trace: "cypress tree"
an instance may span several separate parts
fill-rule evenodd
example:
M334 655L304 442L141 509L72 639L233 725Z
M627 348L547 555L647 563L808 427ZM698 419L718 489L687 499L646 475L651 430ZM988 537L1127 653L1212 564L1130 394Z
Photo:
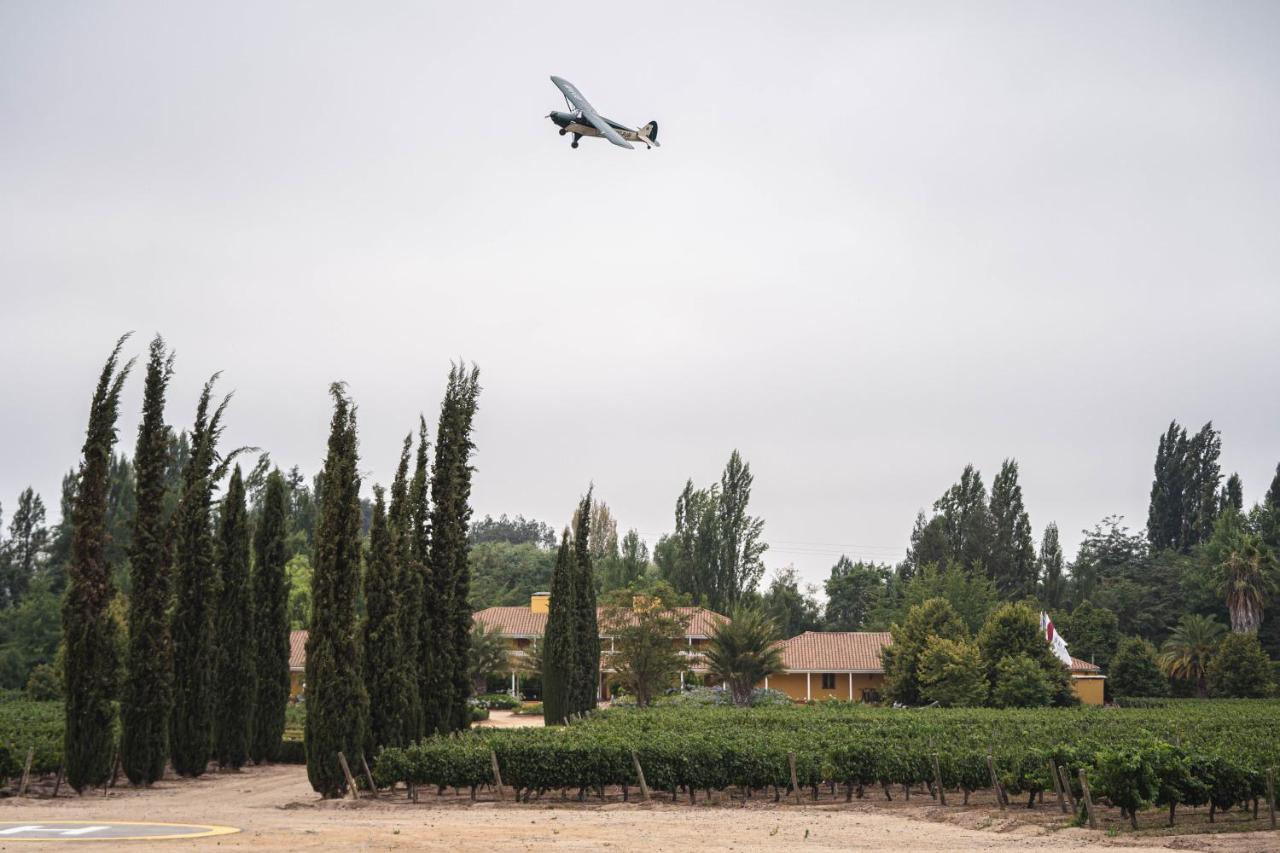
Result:
M544 722L548 725L563 724L573 710L571 706L571 674L576 657L575 652L576 633L574 627L577 573L569 529L565 529L562 534L560 546L552 573L548 619L544 633L542 653L542 671Z
M182 776L199 776L206 771L212 745L212 676L214 669L214 612L218 592L217 563L211 518L212 487L236 453L220 460L216 447L222 431L222 418L231 397L225 396L213 411L209 411L213 387L218 377L216 373L203 386L190 439L191 455L183 471L181 493L172 523L175 542L174 609L172 619L174 690L170 732L170 757L174 770Z
M392 486L388 523L391 535L398 587L399 622L398 631L399 652L396 664L401 673L403 738L407 741L417 740L423 735L419 678L419 623L422 612L421 564L415 558L415 514L409 498L408 467L412 438L412 432L405 438L400 460ZM425 444L425 423L421 423L422 441L414 478L415 493L425 494L426 463Z
M64 756L67 782L77 791L106 783L112 772L117 668L115 624L108 612L112 591L106 558L106 518L112 448L115 441L120 392L134 362L119 366L120 352L129 335L121 336L103 368L91 404L74 505L70 563L67 568L68 584L62 605L63 636L65 645L64 684L65 689Z
M222 506L218 547L220 575L220 592L216 617L216 654L213 697L214 713L214 753L221 768L239 769L248 759L255 685L252 646L248 639L253 636L253 604L250 593L250 551L245 489L241 469L237 464L232 474Z
M988 573L1004 598L1021 598L1035 595L1037 576L1036 555L1031 526L1024 506L1022 492L1018 479L1018 468L1016 460L1006 459L993 482L990 504L993 533L990 554L986 563Z
M165 393L173 371L174 354L168 353L159 334L151 342L145 382L143 411L134 458L137 508L134 521L130 558L131 590L128 615L129 633L126 675L121 702L121 766L132 784L148 786L162 777L168 754L168 728L173 686L172 646L167 613L171 596L170 545L164 510L169 431L164 421Z
M401 746L405 744L402 671L400 667L399 614L397 603L399 588L392 535L388 525L383 488L375 486L366 570L364 577L364 598L366 613L363 629L365 661L364 670L370 705L370 737L374 751L383 746Z
M591 488L578 507L574 537L573 632L573 661L570 678L569 699L571 713L586 713L595 709L599 689L600 649L595 588L589 531L592 502Z
M431 486L430 578L428 604L433 607L432 620L435 627L438 678L432 679L438 690L434 697L437 703L439 730L446 733L467 728L469 724L467 701L471 692L469 659L472 618L469 602L469 567L468 563L471 475L470 457L474 447L471 437L479 390L477 368L465 369L461 364L452 366L439 420Z
M353 760L362 754L366 741L369 702L360 673L356 613L356 599L360 575L361 538L356 413L342 385L336 383L329 389L335 404L323 477L319 521L314 542L313 613L306 649L307 713L304 733L308 775L312 788L326 798L338 797L346 791L346 782L337 759L340 751Z
M250 747L250 754L256 765L276 759L284 730L286 709L290 691L288 598L289 584L286 572L289 503L286 483L280 471L276 468L267 476L261 518L255 532L255 565L252 577L254 611L253 632L253 650L256 685Z
M408 576L405 580L405 587L414 594L406 620L411 626L411 632L405 639L405 649L416 649L417 706L414 715L417 720L418 737L434 734L442 730L444 694L448 686L447 671L443 664L440 627L439 596L430 562L430 510L429 445L425 420L420 414L418 446L416 450L414 474L408 492Z

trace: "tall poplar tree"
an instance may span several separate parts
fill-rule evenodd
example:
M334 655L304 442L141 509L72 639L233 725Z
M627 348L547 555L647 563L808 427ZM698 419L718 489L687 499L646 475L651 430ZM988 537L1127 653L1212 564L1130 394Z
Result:
M415 515L409 496L408 468L412 442L411 433L405 438L399 463L391 489L388 523L392 544L392 557L396 564L398 610L399 614L398 637L399 649L396 663L404 693L402 700L402 723L405 740L414 741L423 735L421 711L419 624L422 612L422 568L415 555ZM418 460L423 486L417 487L417 471L414 478L416 491L425 495L426 455L423 449ZM425 423L421 423L423 448L425 446Z
M1059 531L1056 523L1052 522L1045 527L1039 554L1040 569L1042 580L1042 600L1046 609L1054 610L1062 608L1065 602L1064 557L1060 542Z
M439 728L443 732L459 731L469 725L468 699L472 690L469 669L472 621L469 603L470 568L468 564L471 478L472 428L479 395L478 368L452 365L440 415L431 482L430 570L428 603L434 606L432 620L438 640L436 666L440 674L438 693L433 697L437 703Z
M1018 479L1018 468L1016 460L1006 459L992 484L990 511L992 523L991 549L985 565L988 573L1004 598L1013 599L1034 596L1036 589L1038 572L1031 525L1024 505L1022 492Z
M250 754L256 765L277 759L285 725L286 707L290 691L289 658L290 653L288 608L289 584L286 570L289 503L286 482L278 468L267 476L261 514L254 537L255 564L252 577L254 610L253 633L253 650L256 687L251 735Z
M1147 528L1147 539L1153 550L1178 549L1182 544L1183 495L1187 448L1187 438L1185 430L1174 420L1160 437L1154 468L1154 479L1151 487Z
M67 590L62 603L63 640L65 645L64 674L64 757L67 781L77 792L105 783L111 775L114 756L115 693L118 667L115 624L107 610L112 594L109 566L106 561L106 521L110 466L121 390L134 362L119 366L120 352L129 335L121 336L103 368L92 399L76 494Z
M313 789L326 798L340 797L346 790L346 782L337 758L340 751L353 760L362 753L366 743L369 702L360 671L357 632L356 601L360 575L361 533L356 412L342 385L335 382L329 390L335 402L323 478L319 518L314 545L313 612L306 648L307 713L304 732L308 777Z
M215 610L218 592L218 567L211 515L213 484L220 479L228 464L240 451L220 457L216 446L223 430L222 419L231 396L225 396L210 415L211 399L217 373L203 385L190 440L192 454L183 470L181 492L173 520L173 535L175 539L174 578L174 607L171 626L174 655L174 697L170 729L170 757L174 770L182 776L199 776L206 771L212 747L212 677L214 669Z
M246 496L241 469L238 465L233 470L222 506L218 544L220 591L216 616L215 641L216 652L213 696L214 716L214 755L223 769L239 769L248 760L254 696L256 689L253 663L252 644L248 641L253 635L253 606L250 583L250 551Z
M591 552L590 527L592 504L592 491L590 487L578 508L574 538L573 569L575 573L572 608L573 652L569 683L569 713L586 713L595 709L599 690L600 648L594 576Z
M403 703L404 692L400 656L398 592L399 586L392 534L388 526L384 493L382 486L375 486L364 587L365 617L363 629L364 671L370 706L370 738L374 751L383 746L403 746L407 742Z
M137 508L134 520L130 559L131 589L128 614L129 634L126 674L121 702L121 730L120 761L126 775L132 784L148 786L162 777L168 756L168 728L173 689L172 645L167 614L172 594L170 538L164 512L169 432L164 420L165 393L173 372L174 357L158 334L151 342L144 389L143 411L134 458Z
M561 536L561 542L552 574L548 618L544 632L542 652L542 673L544 722L548 725L563 724L573 710L571 706L571 674L575 658L575 638L574 621L577 574L570 532L566 527Z

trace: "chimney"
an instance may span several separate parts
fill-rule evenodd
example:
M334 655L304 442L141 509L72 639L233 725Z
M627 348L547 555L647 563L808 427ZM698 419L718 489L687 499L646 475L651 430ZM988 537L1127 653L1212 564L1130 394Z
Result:
M530 609L533 614L549 614L550 592L534 592L530 598Z

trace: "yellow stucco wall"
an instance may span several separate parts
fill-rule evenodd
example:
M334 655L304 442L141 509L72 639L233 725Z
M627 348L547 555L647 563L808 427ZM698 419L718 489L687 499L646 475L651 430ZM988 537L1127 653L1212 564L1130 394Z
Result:
M816 672L811 675L811 688L808 694L813 701L828 699L850 700L850 681L852 677L853 701L862 701L864 697L863 690L882 691L884 677L880 674L861 674L835 673L835 688L826 690L822 689L822 675ZM784 673L771 676L767 679L769 689L780 690L796 701L802 702L806 700L806 673ZM759 686L764 687L764 681Z
M1073 689L1083 704L1100 706L1104 704L1104 688L1105 680L1100 677L1087 678L1073 677L1072 682Z
M290 699L296 698L302 691L304 672L290 670Z

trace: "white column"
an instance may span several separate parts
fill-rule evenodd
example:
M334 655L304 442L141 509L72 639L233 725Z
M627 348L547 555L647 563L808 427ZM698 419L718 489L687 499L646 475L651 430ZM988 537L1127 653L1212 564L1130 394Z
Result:
M517 696L517 679L516 672L513 670L511 674L511 694L513 697Z
M683 692L685 685L685 673L683 669L680 672L680 688Z
M811 679L812 673L807 671L806 676L806 701L811 700Z
M849 671L848 675L849 683L849 701L852 702L854 698L853 687L853 673Z
M764 689L769 689L769 680L767 675L764 680Z

